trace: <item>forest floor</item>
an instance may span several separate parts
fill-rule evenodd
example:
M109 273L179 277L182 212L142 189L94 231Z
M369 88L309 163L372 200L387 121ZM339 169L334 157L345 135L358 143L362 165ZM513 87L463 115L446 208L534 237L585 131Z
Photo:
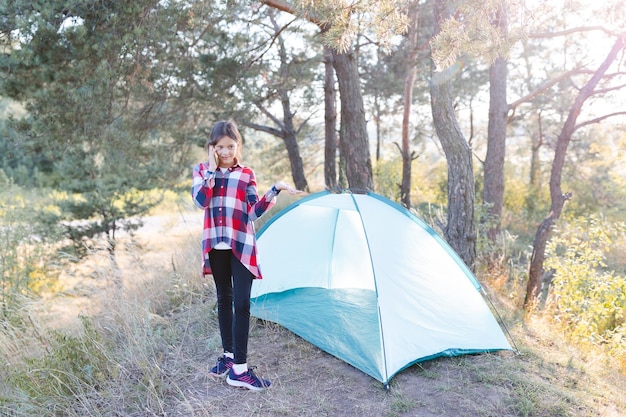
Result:
M60 284L65 290L46 300L38 314L41 326L67 331L80 328L79 315L91 317L104 332L130 335L116 354L118 363L135 382L121 379L102 384L97 395L86 395L62 415L147 416L415 416L423 417L590 416L618 417L626 415L626 379L604 358L574 349L540 320L526 319L518 312L507 310L507 306L496 302L519 350L430 360L401 371L391 381L388 390L379 382L338 359L322 351L280 326L253 319L249 344L249 361L260 375L273 381L266 392L256 393L228 386L225 381L211 378L208 371L220 353L213 286L198 276L198 255L201 227L201 211L147 217L145 225L132 236L119 236L115 268L109 268L104 251L96 252L61 275ZM152 377L144 370L151 366Z

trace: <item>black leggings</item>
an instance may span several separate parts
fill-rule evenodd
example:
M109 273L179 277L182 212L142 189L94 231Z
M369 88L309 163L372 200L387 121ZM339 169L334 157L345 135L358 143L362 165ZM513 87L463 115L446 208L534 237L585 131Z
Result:
M247 363L247 350L249 333L250 305L251 288L254 277L252 273L232 254L232 250L210 250L209 255L209 260L215 282L218 308L218 318L223 350L234 353L234 363L239 364Z

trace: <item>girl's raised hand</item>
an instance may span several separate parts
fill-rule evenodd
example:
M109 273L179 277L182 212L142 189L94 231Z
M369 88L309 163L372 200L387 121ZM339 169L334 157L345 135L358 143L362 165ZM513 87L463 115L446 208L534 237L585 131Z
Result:
M209 168L210 171L215 172L217 168L217 155L215 149L213 145L209 145L208 150L208 154L209 158L208 162Z
M304 191L298 190L285 183L281 181L274 183L274 187L278 190L284 190L288 192L289 194L293 195L302 193Z

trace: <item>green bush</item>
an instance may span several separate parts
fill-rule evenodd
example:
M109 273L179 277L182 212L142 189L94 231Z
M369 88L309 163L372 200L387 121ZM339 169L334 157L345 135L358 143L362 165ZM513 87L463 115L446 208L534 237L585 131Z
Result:
M52 232L51 230L43 230L34 219L35 214L38 210L36 200L27 196L20 188L8 183L8 187L0 192L0 305L2 309L0 317L5 316L19 296L39 291L45 286L48 279L46 260L48 256L49 247L43 243Z
M553 272L551 295L548 306L555 320L562 325L571 338L576 341L596 345L608 345L608 349L623 359L624 351L623 345L626 323L625 319L626 301L626 278L614 272L617 266L608 264L606 255L614 244L616 239L622 238L626 225L622 223L611 223L597 216L577 218L563 221L547 246L545 268Z

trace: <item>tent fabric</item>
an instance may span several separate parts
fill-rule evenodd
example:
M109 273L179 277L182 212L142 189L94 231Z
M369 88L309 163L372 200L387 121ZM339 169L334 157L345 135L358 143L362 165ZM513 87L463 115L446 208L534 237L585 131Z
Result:
M373 193L362 194L322 192L305 197L279 212L259 231L257 241L264 280L253 283L250 313L259 318L278 323L327 352L350 364L385 384L398 372L414 363L438 357L512 349L480 292L482 287L460 258L432 228L400 205Z

